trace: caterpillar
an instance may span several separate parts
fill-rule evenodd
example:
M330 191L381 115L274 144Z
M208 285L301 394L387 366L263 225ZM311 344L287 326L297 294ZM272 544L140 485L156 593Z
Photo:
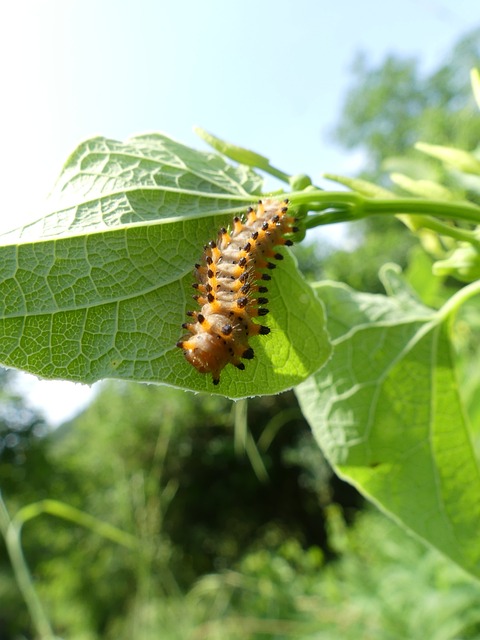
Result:
M194 273L196 281L192 286L199 292L193 296L201 307L200 311L186 312L193 321L184 323L182 327L189 332L176 345L183 350L185 358L201 373L211 373L214 385L219 384L221 372L228 363L242 370L246 369L242 359L251 360L255 354L249 343L251 336L270 334L269 327L257 323L253 320L266 315L268 299L263 296L268 290L266 284L271 278L268 272L277 266L271 260L281 260L284 256L273 249L280 245L292 245L294 241L284 236L299 231L295 226L296 219L288 214L288 200L280 201L270 198L259 202L255 209L250 207L244 220L235 216L230 232L225 228L220 229L217 239L205 245L201 264L196 264Z

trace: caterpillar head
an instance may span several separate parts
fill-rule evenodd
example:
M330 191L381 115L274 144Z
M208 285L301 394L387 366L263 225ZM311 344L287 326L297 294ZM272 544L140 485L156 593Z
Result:
M231 341L227 341L219 335L205 332L203 332L190 336L185 336L185 338L177 343L178 347L182 348L186 360L196 368L201 373L212 373L213 384L217 385L219 383L221 370L229 363L241 370L245 370L245 365L241 362L240 358L247 359L252 359L254 355L253 349L246 347L241 347L241 353L239 353L238 345L234 351Z
M224 368L231 358L227 346L220 336L204 332L192 336L188 336L176 345L183 350L186 360L196 368L201 373L212 373L213 384L219 384L219 372Z

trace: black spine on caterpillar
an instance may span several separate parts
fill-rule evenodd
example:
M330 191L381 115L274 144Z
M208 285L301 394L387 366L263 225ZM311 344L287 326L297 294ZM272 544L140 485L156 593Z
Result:
M219 383L220 373L227 364L232 364L242 371L245 367L242 359L250 360L255 356L249 344L250 337L257 335L267 335L271 330L253 320L268 314L268 300L264 295L268 290L266 283L272 278L267 271L275 268L275 260L283 259L282 254L275 251L275 246L292 245L292 240L286 236L296 231L295 219L288 214L288 200L280 201L269 198L259 202L256 208L248 208L246 220L235 217L230 232L223 228L219 231L216 242L212 241L204 247L204 254L201 263L195 265L195 288L197 293L194 297L200 306L201 310L188 312L193 321L181 325L189 332L177 344L183 351L186 359L201 373L211 373L214 385Z

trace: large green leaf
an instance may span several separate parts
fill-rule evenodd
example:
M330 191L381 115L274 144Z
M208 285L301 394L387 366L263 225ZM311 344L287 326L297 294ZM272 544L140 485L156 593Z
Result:
M317 294L325 301L334 348L333 358L321 371L297 388L298 399L320 445L339 474L399 521L475 575L480 576L480 473L472 448L454 369L454 361L445 314L424 307L409 291L395 269L389 268L384 275L390 296L361 294L340 284L326 283L318 285Z
M38 222L1 237L0 258L0 362L45 377L90 383L106 377L166 383L190 389L214 391L234 397L277 392L297 384L321 366L330 353L321 304L302 278L289 254L276 271L269 292L271 312L266 321L272 329L271 335L251 340L257 356L243 373L228 366L217 389L213 387L209 376L199 374L184 359L180 349L174 346L182 335L187 308L192 308L193 265L201 256L203 245L216 236L217 230L259 197L261 178L245 166L234 167L215 154L195 151L158 133L134 138L124 143L98 138L83 143L69 158L49 200L49 210Z

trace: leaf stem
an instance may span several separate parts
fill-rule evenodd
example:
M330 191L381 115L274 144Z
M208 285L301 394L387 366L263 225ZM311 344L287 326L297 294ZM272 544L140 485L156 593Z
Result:
M449 225L429 216L419 215L414 217L414 230L427 229L434 231L441 235L450 237L462 242L467 242L480 249L480 240L476 234L473 231Z
M480 223L480 208L474 204L448 202L432 200L427 200L419 198L400 198L396 199L365 199L364 210L364 215L383 213L401 214L402 213L419 214L423 213L432 216L437 216L468 221L478 224Z
M287 174L268 163L268 164L257 168L259 168L266 173L271 175L275 177L285 183L289 184L290 180L290 176Z
M479 241L469 231L452 228L440 222L435 221L434 217L440 217L480 224L480 209L477 205L461 202L448 202L418 198L369 198L353 192L329 192L312 189L290 194L290 200L295 204L304 204L312 210L326 212L323 214L309 217L306 221L306 227L311 228L329 223L350 220L358 220L371 215L388 215L409 214L419 216L424 214L420 221L422 225L449 236L475 244Z
M441 308L439 312L443 318L449 317L453 318L463 304L469 300L473 296L480 294L480 279L467 285L455 293Z

